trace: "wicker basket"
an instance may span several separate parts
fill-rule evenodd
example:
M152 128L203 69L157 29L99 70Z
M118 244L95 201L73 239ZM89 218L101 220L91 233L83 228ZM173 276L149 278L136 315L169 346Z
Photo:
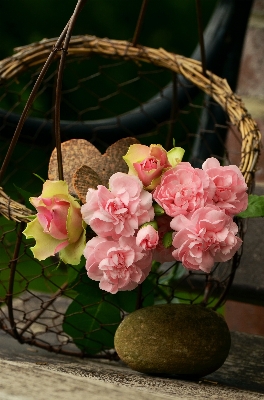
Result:
M125 313L132 310L125 310L106 293L102 293L101 298L94 301L98 305L114 308L113 314L117 319L106 321L86 322L75 328L75 345L69 334L63 331L66 312L69 324L74 324L74 315L83 314L85 322L89 314L89 307L94 307L94 302L85 304L73 294L74 287L68 287L69 276L73 276L76 271L72 266L58 265L58 260L54 257L45 262L35 260L29 248L29 244L22 235L22 231L34 212L7 194L8 190L0 189L1 235L1 252L5 255L0 263L1 270L0 279L0 327L21 342L38 346L51 351L80 356L115 357L112 344L114 332ZM155 49L142 46L135 47L129 42L87 36L72 37L68 50L68 59L75 63L81 60L89 60L96 55L119 61L124 60L139 68L144 64L155 65L155 70L160 69L172 72L176 77L180 75L188 82L207 95L227 113L227 125L231 133L235 131L240 137L241 146L239 159L239 167L251 191L260 149L260 133L255 122L248 113L241 99L232 92L227 82L209 71L204 75L202 66L200 62L160 49ZM227 265L216 265L211 274L179 272L176 280L172 281L170 267L152 272L152 280L156 285L143 288L143 292L131 294L135 297L135 308L139 295L142 305L149 304L149 298L154 296L160 301L161 292L165 293L163 298L169 302L200 303L216 308L224 302L240 260L241 252ZM45 62L54 48L54 61L60 57L62 51L56 47L56 39L45 39L40 42L17 49L15 55L0 62L0 81L4 89L8 88L9 83L19 79L29 71L34 71ZM152 130L138 136L139 140L146 138L156 143L156 135L153 140L150 138L162 126L159 122ZM80 274L74 284L86 283L85 275ZM175 113L171 119L164 121L170 128L175 122ZM229 163L228 150L222 156L222 162ZM89 345L92 341L97 343L96 351L90 351ZM4 183L12 180L12 174L9 169ZM177 121L181 121L181 117L187 114L177 113ZM98 128L87 138L92 141ZM8 126L9 116L7 112L4 127ZM93 293L94 287L88 285L86 290ZM130 136L131 132L124 130L123 137ZM71 314L67 311L70 304L74 304ZM240 236L242 236L242 224L239 220ZM104 145L100 136L97 146ZM8 142L10 138L3 137L4 143ZM197 110L198 105L194 105L192 109ZM22 137L26 138L26 133L22 133Z

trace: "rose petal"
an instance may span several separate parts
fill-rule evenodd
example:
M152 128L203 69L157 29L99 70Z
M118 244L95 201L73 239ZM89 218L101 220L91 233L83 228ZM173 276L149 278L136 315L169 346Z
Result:
M36 241L36 245L31 248L35 258L39 260L44 260L50 256L55 254L56 249L63 241L54 238L48 234L43 232L43 228L40 224L37 218L27 224L26 228L23 232L27 239L34 238Z
M134 144L129 147L128 151L125 156L123 156L124 161L126 162L129 168L129 174L136 175L136 172L133 166L133 163L136 162L140 161L144 159L149 156L150 151L149 147L144 145L138 144Z
M69 194L68 190L68 186L66 182L61 180L57 181L52 181L48 180L44 182L41 197L46 198L50 198L54 196L56 197L58 194L68 196Z
M71 243L66 247L62 250L60 252L60 257L64 263L74 265L78 265L80 262L81 256L82 256L86 241L86 233L83 229L82 233L77 241L73 243Z

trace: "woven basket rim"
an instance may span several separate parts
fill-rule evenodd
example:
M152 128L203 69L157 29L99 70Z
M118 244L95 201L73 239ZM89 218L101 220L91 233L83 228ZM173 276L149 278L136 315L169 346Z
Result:
M203 70L201 62L184 56L169 52L161 48L157 49L139 45L134 47L132 43L121 40L116 40L87 35L72 36L68 51L68 55L72 57L88 56L93 54L97 54L111 58L119 58L141 62L151 63L159 67L163 67L183 76L205 93L209 95L225 110L229 117L231 124L238 128L242 138L240 170L244 176L246 183L250 185L253 179L259 157L261 145L261 134L256 123L247 110L240 96L233 92L225 79L221 78L209 71L206 71L206 76L203 75ZM0 61L0 84L18 76L29 68L45 63L51 51L56 51L55 59L60 57L61 49L55 49L57 38L43 39L43 40L25 46L14 49L15 54ZM2 188L0 188L0 213L9 219L19 222L28 222L34 212L7 196Z

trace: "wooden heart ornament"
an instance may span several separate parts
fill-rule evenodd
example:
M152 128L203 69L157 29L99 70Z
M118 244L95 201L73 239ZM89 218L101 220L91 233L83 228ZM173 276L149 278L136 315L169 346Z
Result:
M97 189L97 186L103 184L102 180L99 176L93 169L86 165L84 165L80 167L80 168L76 170L72 178L72 183L76 194L83 204L86 202L86 195L89 188Z
M99 150L91 143L83 139L73 139L62 143L61 147L62 155L64 179L68 184L70 193L79 197L84 204L88 188L96 188L100 184L107 186L110 176L117 172L128 173L128 167L122 157L126 154L130 145L140 142L132 137L128 137L119 140L109 147L103 155ZM56 147L52 153L50 159L48 173L49 180L58 180L57 153Z

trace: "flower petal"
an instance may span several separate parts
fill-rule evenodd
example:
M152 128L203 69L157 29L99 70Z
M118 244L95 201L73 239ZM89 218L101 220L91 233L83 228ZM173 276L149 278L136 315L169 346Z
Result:
M44 260L50 256L55 254L56 248L65 240L59 240L54 238L48 234L44 232L42 227L39 222L37 218L32 221L32 222L28 223L27 228L23 232L27 239L32 238L36 239L36 245L31 248L35 258L39 260Z
M68 211L67 220L66 224L68 236L69 243L73 243L77 241L80 236L82 235L82 231L84 231L86 225L82 220L81 209L79 203L75 200L72 201L73 198L69 200L71 204Z
M41 197L46 198L55 196L55 198L58 194L67 196L68 198L69 194L68 189L68 184L64 181L60 180L56 181L52 181L48 180L43 184L43 190L41 196Z
M179 147L173 147L167 154L168 160L172 167L174 167L181 162L182 159L184 155L185 151L183 148Z
M150 150L148 146L139 144L134 144L129 147L129 148L125 156L123 156L124 161L126 162L129 168L129 174L137 175L133 166L133 163L141 161L150 155Z
M61 250L59 254L62 261L67 264L77 265L79 264L85 247L86 239L85 231L84 229L82 233L77 242L71 243L70 244L62 250Z

